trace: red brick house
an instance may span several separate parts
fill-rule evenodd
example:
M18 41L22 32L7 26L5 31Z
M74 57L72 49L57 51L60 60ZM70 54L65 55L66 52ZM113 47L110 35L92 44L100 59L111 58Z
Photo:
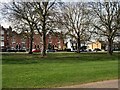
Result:
M1 34L0 32L1 41L1 45L0 47L2 51L13 50L17 50L15 49L20 50L29 50L30 39L29 38L27 35L27 33L19 33L19 34L14 31L13 32L11 27L7 28L5 28L1 26L0 25L0 30ZM55 35L50 33L48 35L47 33L46 40L46 44L47 44L46 48L47 50L50 45L51 47L51 49L63 50L64 42L64 40L60 37L63 36L59 33L55 33ZM42 38L39 34L35 34L34 32L33 43L33 49L38 48L40 49L42 46Z
M60 35L62 34L58 33L56 33L54 34L50 33L46 35L46 45L47 43L46 49L50 49L51 46L51 49L62 50L63 50L64 42L63 37L62 39ZM43 42L42 41L42 37L38 34L34 34L33 41L33 46L34 50L36 48L42 48ZM50 47L49 48L49 46L50 46Z
M11 40L11 34L12 28L11 27L7 28L4 28L4 27L0 25L0 39L1 37L0 42L0 48L2 51L6 51L4 50L9 47Z

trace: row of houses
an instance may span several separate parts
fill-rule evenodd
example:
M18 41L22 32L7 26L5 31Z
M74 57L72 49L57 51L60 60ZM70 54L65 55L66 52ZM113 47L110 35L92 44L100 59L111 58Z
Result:
M29 35L26 35L28 34L23 32L19 33L19 34L14 31L13 32L11 27L7 28L4 28L4 27L0 25L0 47L2 51L14 50L18 49L19 50L29 50L30 44L30 40ZM69 38L66 41L63 37L62 39L62 34L56 32L55 34L49 33L46 35L46 45L47 43L46 49L58 50L62 50L69 49L71 51L73 51L77 49L77 43L76 41ZM82 42L81 45L81 47L85 47L86 45L86 48L84 49L93 50L96 48L98 48L102 50L107 50L107 42L105 41L96 40L95 42L89 42L91 41L86 42ZM38 33L34 33L33 40L33 49L41 49L43 44L42 39L42 38ZM113 50L120 49L120 42L114 42L113 46Z
M0 47L2 51L15 50L17 49L22 50L29 50L30 44L30 40L29 35L26 34L28 33L23 33L23 32L18 34L18 33L14 31L13 32L11 27L7 28L5 28L2 26L0 26L0 35L1 39L0 40L1 44ZM64 40L60 37L60 33L57 34L56 32L56 35L52 34L47 34L46 37L46 42L47 46L46 49L48 48L60 50L63 50L64 42ZM33 46L31 46L35 49L41 49L43 44L42 39L42 38L38 33L34 33L33 40Z

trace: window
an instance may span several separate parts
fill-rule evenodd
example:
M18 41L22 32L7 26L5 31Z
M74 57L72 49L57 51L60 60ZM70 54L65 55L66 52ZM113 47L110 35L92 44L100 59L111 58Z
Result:
M9 35L9 32L7 32L7 35Z
M44 43L42 41L42 37L40 37L40 44Z
M26 49L25 43L21 43L23 44L21 45L22 49Z
M3 29L2 31L1 29L1 35L5 34L4 33Z
M12 39L12 43L15 43L15 37L13 35Z
M1 36L1 40L4 40L4 36Z
M4 46L4 42L1 42L1 46Z
M22 43L25 43L25 39L23 38L21 39Z
M52 43L51 36L49 36L48 42L51 43Z
M61 45L59 43L58 48L61 49Z
M58 37L58 43L60 43L60 39Z

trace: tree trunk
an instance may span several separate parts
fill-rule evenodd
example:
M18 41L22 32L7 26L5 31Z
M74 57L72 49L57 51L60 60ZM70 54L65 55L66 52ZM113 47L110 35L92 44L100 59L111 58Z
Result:
M77 53L80 53L80 45L81 47L80 41L80 37L78 37L77 42L78 43L77 46Z
M44 17L43 26L42 26L43 38L43 50L42 55L43 57L46 56L46 27L45 29L46 25L45 21L46 21L45 15L42 17Z
M42 56L46 56L46 33L43 33L43 47Z
M33 29L31 27L31 31L30 40L30 47L29 54L30 54L34 53L32 51L33 39Z
M113 51L112 48L113 50L112 46L113 48L113 40L112 39L108 39L108 54L111 55L112 55Z
M32 51L32 46L33 38L31 37L30 43L30 47L29 54L30 54L34 53Z

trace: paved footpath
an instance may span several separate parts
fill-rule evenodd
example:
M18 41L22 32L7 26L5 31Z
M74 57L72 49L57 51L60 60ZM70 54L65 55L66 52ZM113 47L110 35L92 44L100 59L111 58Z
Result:
M70 86L60 87L61 88L118 88L118 80L108 80L106 81L94 82L85 84L77 85Z

